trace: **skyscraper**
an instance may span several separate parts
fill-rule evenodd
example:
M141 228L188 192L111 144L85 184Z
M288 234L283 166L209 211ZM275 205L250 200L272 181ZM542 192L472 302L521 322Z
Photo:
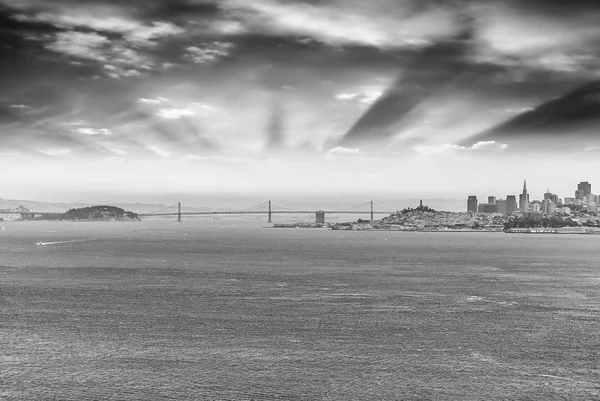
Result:
M517 209L517 205L516 196L514 195L507 195L506 202L506 214L510 214L514 213Z
M477 213L478 211L478 201L476 196L470 196L468 197L467 206L467 211L470 212Z
M527 212L529 208L529 195L527 191L526 183L526 179L524 182L523 191L519 198L519 209L523 212Z
M496 201L497 210L497 213L505 214L506 216L507 212L507 202L508 201L499 199L499 200Z
M584 197L590 194L591 194L591 184L588 182L580 182L578 185L578 191L582 191Z
M495 204L496 202L496 197L494 196L488 196L488 204Z
M558 195L551 193L548 188L548 190L544 195L544 200L549 200L556 204L560 203L559 202L559 200Z

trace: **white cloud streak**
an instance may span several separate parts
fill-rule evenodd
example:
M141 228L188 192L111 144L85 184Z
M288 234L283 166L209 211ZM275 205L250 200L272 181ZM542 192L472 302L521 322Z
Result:
M415 13L408 3L402 4L388 1L380 2L332 1L325 3L296 3L273 0L225 0L220 4L232 15L243 23L249 31L278 35L284 34L302 37L311 37L329 45L343 45L350 44L372 46L383 48L416 47L427 45L431 40L453 34L456 29L454 15L449 9L442 7L433 8L423 13Z
M187 47L185 57L193 62L197 64L210 64L215 62L224 57L228 56L230 50L233 46L233 44L228 42L211 42L213 43L203 44L201 47L197 46L191 46Z

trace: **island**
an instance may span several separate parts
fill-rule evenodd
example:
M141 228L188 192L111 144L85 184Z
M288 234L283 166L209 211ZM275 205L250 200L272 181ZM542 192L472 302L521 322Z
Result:
M126 211L123 209L115 206L102 205L98 206L71 209L63 214L63 219L73 221L125 221L140 220L140 217L135 213L130 211Z

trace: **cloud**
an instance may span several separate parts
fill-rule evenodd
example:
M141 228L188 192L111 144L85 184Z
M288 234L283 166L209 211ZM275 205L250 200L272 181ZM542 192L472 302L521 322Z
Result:
M337 155L356 155L360 154L360 149L356 148L347 148L339 146L332 149L328 152L328 154Z
M340 93L335 96L336 99L341 100L351 100L356 98L356 97L360 95L357 93Z
M338 100L346 101L351 100L355 100L359 102L359 104L367 106L373 104L383 93L383 89L379 86L367 86L369 85L357 88L357 91L340 93L334 97Z
M57 33L53 41L45 45L45 48L52 51L74 57L100 62L111 62L104 66L108 76L112 78L136 77L142 75L137 69L151 69L152 62L142 55L119 42L113 42L107 37L94 32L84 32L69 31ZM119 63L121 66L114 65Z
M382 96L383 92L379 90L367 90L361 95L360 99L360 103L364 105L371 105L378 99Z
M442 6L428 8L421 12L408 2L400 3L392 1L368 2L340 0L324 2L288 2L273 0L226 0L220 5L235 18L243 22L249 31L275 35L291 35L304 38L309 37L330 45L362 45L383 48L414 47L424 46L437 38L452 34L456 29L454 13L450 8Z
M549 12L556 7L549 3L546 7L524 2L518 5L510 2L482 2L472 8L478 18L478 39L476 60L514 67L518 66L569 73L588 70L595 70L599 59L597 53L600 36L600 10L589 7L584 14L573 7L566 7L558 14Z
M21 22L33 22L50 24L63 29L85 28L100 32L115 33L122 34L126 41L139 46L151 46L155 44L157 40L182 34L185 30L170 22L159 21L155 21L148 25L134 19L127 18L122 16L111 15L108 9L103 10L79 8L68 12L56 13L44 12L31 15L21 14L14 16L14 19Z
M44 46L50 50L76 57L100 61L105 61L107 57L105 50L105 46L111 42L108 38L94 32L72 32L61 32L57 33L54 41Z
M142 98L138 99L138 102L142 103L151 104L159 104L164 103L169 101L168 99L160 97L156 98Z
M75 131L82 134L87 135L93 136L100 135L110 135L112 134L110 130L106 129L85 128L76 128Z
M168 119L179 119L183 117L190 116L194 115L195 114L192 110L184 108L182 109L178 109L174 108L172 109L162 109L157 112L156 115L163 118Z
M142 45L147 46L154 45L156 40L183 34L185 30L169 22L154 21L151 26L139 26L135 29L127 33L127 40L137 45Z
M492 149L494 148L503 150L507 148L509 146L506 144L499 143L495 141L481 141L474 144L470 147L465 149L470 150L479 150Z
M415 146L414 149L417 153L427 156L433 156L465 151L476 152L502 151L507 149L508 145L496 142L497 141L480 141L468 147L455 144L429 145Z
M208 64L213 63L224 57L228 56L229 50L233 47L233 43L223 42L213 42L203 45L203 47L193 46L186 47L185 59L186 58L197 64Z
M131 68L127 69L108 64L109 65L104 65L104 69L107 71L107 75L112 78L117 79L129 77L138 77L143 74L139 71Z

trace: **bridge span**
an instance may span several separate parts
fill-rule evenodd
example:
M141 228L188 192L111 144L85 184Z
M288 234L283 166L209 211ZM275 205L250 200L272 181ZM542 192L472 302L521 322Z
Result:
M169 212L160 211L153 213L141 213L137 215L142 217L177 216L177 221L182 221L182 216L197 216L220 215L253 215L266 214L268 217L268 222L272 223L272 215L277 214L315 214L316 223L325 223L325 214L355 214L370 215L370 219L374 221L374 215L390 215L394 209L377 203L372 201L344 210L318 210L298 209L288 208L284 206L276 204L270 200L266 202L248 209L232 211L214 211L192 212L184 212L181 208L181 203L165 208L168 209L177 206L177 211ZM390 210L384 211L374 209L374 205L383 206ZM369 210L357 210L355 209L366 205L370 206ZM274 204L285 209L279 210L273 209ZM267 206L267 210L256 210L258 208Z
M329 214L354 214L369 215L372 221L375 215L388 215L397 209L371 201L362 204L345 210L338 209L330 210L312 210L300 208L296 209L277 204L269 200L259 205L246 209L241 210L219 211L186 211L182 210L181 202L167 207L151 213L136 213L141 217L166 217L170 216L177 217L177 221L181 222L183 216L237 215L267 215L269 224L272 222L272 216L276 214L315 214L316 223L325 223L325 216ZM55 216L62 213L52 212L39 212L20 207L21 208L0 210L0 213L14 213L21 214L22 217L49 216ZM375 205L388 209L389 210L375 210ZM368 206L368 210L356 210L359 208Z

